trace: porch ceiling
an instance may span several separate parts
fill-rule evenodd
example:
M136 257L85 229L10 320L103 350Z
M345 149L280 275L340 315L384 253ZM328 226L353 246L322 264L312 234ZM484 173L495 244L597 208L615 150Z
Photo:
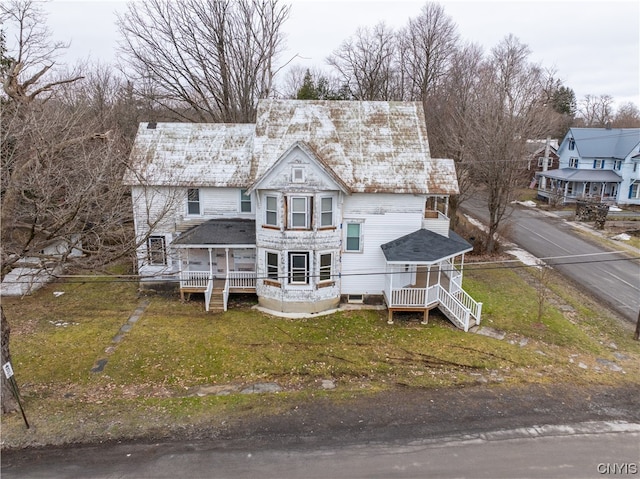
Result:
M243 219L213 219L187 230L171 243L175 246L189 247L198 245L217 246L240 245L255 246L256 239L255 220Z
M617 174L611 170L564 168L563 169L549 170L546 172L539 172L538 175L554 179L577 182L609 182L620 183L623 179Z
M453 231L449 231L448 237L425 229L421 229L385 244L381 245L383 252L388 263L434 264L438 262L471 251L473 246Z

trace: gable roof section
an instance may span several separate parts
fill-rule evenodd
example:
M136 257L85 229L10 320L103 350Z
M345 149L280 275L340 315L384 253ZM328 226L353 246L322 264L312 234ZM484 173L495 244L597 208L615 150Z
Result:
M580 156L584 158L602 158L625 159L640 142L640 128L626 128L618 129L596 128L571 128L567 134L566 139L571 138L575 140L576 148Z
M277 161L273 164L247 189L247 193L250 193L254 190L259 188L262 181L264 181L276 167L289 153L295 149L299 149L309 158L319 164L324 171L335 183L338 188L344 192L350 194L351 190L347 184L334 172L332 168L328 165L312 151L312 149L302 141L298 141L288 148L280 157Z
M131 154L132 169L125 177L125 183L131 185L240 187L245 188L255 183L295 144L305 145L319 162L352 192L378 192L449 195L458 193L458 184L453 159L431 159L422 104L417 102L317 101L293 100L260 100L258 107L256 124L235 124L141 123Z
M291 144L302 141L355 192L376 192L454 194L458 192L454 165L452 160L431 160L424 116L421 104L412 102L336 101L262 100L258 106L252 178L260 178L270 166L276 162Z
M206 186L229 187L246 187L249 177L254 129L254 124L140 123L130 157L133 170L126 173L124 180L127 185L143 184L165 186L182 186L199 187Z
M174 246L189 247L200 246L255 246L256 237L255 220L243 219L212 219L194 227L181 234L172 244Z
M417 264L434 264L445 259L450 258L471 251L474 247L453 231L449 231L448 237L425 229L421 229L414 232L382 245L381 248L388 263Z

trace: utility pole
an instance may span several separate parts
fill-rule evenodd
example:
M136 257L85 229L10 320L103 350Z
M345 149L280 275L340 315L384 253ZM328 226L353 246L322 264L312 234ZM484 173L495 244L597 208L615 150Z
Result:
M547 136L546 141L545 151L542 168L543 173L548 172L548 166L550 154L550 144L551 140L550 136ZM540 181L540 186L543 191L546 190L546 180L547 180L545 176L541 176Z

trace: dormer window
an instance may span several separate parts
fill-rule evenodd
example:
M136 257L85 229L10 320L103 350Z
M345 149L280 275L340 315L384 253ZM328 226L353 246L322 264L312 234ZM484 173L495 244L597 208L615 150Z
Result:
M304 168L300 167L293 167L292 170L292 182L295 183L302 183L305 181Z

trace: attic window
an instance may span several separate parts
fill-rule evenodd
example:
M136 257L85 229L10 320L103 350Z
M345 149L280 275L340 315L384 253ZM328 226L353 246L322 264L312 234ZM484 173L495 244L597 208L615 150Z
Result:
M292 182L296 183L300 183L304 182L304 168L298 167L293 167L292 170Z
M158 122L149 122L147 125L147 129L156 129L157 123Z

